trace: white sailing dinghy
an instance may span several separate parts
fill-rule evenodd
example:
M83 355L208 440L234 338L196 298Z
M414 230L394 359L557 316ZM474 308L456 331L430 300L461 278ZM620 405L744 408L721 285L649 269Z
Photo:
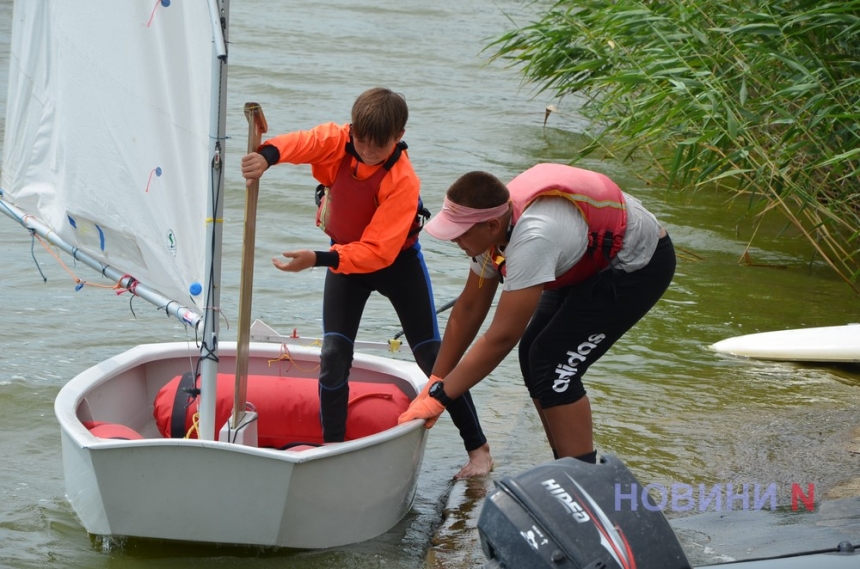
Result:
M68 498L87 532L97 535L320 549L369 539L391 529L411 508L428 433L419 420L397 426L395 417L427 380L415 364L357 353L350 379L352 394L346 443L320 445L315 383L318 347L252 342L240 328L239 341L218 343L223 196L229 0L144 1L88 0L17 0L14 9L0 209L30 231L117 283L117 287L151 302L186 325L194 342L138 345L81 373L62 388L54 404L61 430L63 463ZM260 116L246 111L252 133L260 134ZM241 304L249 306L250 291L243 276Z

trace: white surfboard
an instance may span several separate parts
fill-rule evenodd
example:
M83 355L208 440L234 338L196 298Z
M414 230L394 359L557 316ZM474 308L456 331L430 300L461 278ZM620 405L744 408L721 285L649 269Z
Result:
M836 363L853 362L860 362L860 324L850 324L838 326L818 327L767 332L744 335L726 339L709 346L716 352L758 359L785 361L832 362Z

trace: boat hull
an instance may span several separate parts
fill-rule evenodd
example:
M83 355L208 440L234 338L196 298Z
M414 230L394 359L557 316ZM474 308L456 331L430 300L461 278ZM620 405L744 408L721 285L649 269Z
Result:
M709 347L716 352L757 359L779 361L812 362L850 363L860 362L860 324L849 324L848 325L794 329L757 333L733 337L717 342Z
M177 374L187 370L191 348L186 343L140 345L81 373L59 392L54 409L61 426L63 463L68 498L86 530L94 535L299 548L326 548L362 541L379 535L395 526L411 508L428 432L418 420L361 439L299 451L267 449L215 441L161 438L152 415L155 394ZM393 382L412 399L427 379L414 364L356 353L351 379L359 381ZM278 375L280 345L251 343L248 374ZM145 437L140 440L97 439L83 424L89 421L102 421L130 426ZM290 347L290 375L314 374L319 355L318 348ZM219 345L219 373L235 373L235 343Z

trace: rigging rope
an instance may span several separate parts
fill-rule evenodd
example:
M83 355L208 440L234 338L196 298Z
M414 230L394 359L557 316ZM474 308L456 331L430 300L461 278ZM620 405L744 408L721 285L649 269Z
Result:
M280 350L280 356L276 359L267 360L270 368L272 364L285 361L291 363L284 371L289 371L294 366L299 370L304 372L313 371L320 368L319 364L313 367L307 368L303 368L294 360L289 351L289 346L285 343L281 343ZM316 340L312 345L321 346L320 340Z

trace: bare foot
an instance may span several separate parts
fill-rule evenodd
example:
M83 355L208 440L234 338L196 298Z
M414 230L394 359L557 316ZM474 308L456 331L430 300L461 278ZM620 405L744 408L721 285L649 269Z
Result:
M485 443L483 446L468 452L469 458L469 462L453 477L456 479L462 479L477 476L481 476L489 474L492 470L494 466L488 443Z

